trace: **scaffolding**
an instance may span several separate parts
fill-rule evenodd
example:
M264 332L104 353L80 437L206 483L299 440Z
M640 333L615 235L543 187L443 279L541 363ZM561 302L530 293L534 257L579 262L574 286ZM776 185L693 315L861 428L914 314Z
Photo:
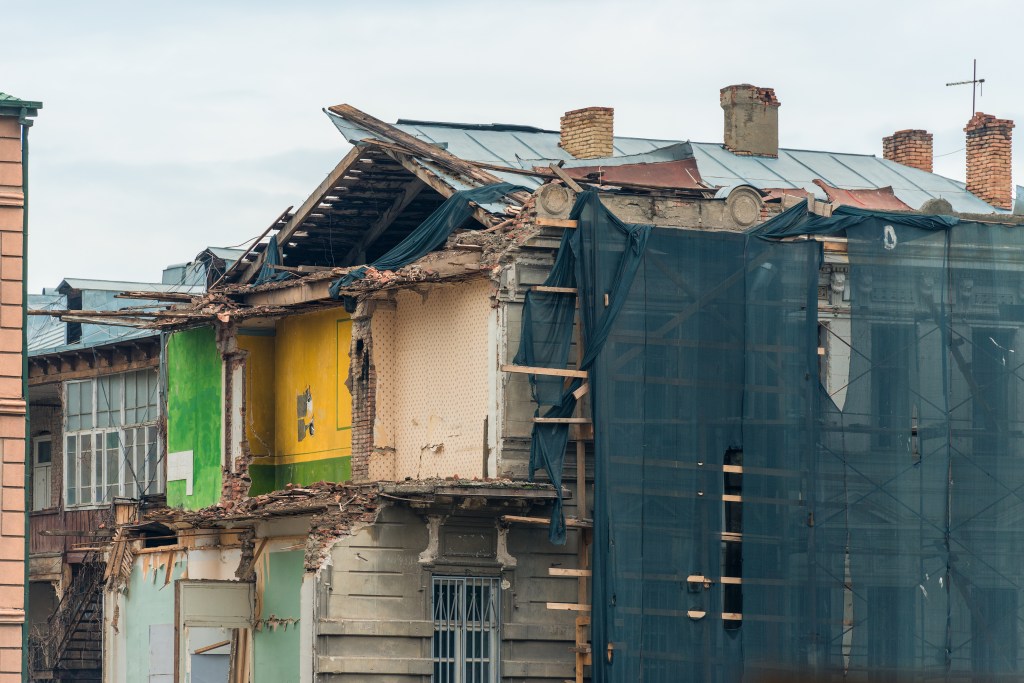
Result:
M623 224L604 208L596 192L580 194L551 278L528 296L517 366L564 370L568 365L574 310L557 288L578 292L584 348L578 370L586 371L596 441L592 604L593 681L721 681L793 675L948 679L1021 677L1020 571L1024 564L1023 358L1016 359L1018 333L1024 325L1024 234L1011 227L933 216L838 209L829 217L815 216L801 204L753 232L742 234ZM531 379L543 420L535 425L531 462L560 482L572 416L585 378L538 371ZM849 270L843 289L849 315L849 334L839 334L819 321L824 240L845 246ZM841 347L850 358L835 387L822 382L823 356ZM551 524L553 542L565 537L557 518Z

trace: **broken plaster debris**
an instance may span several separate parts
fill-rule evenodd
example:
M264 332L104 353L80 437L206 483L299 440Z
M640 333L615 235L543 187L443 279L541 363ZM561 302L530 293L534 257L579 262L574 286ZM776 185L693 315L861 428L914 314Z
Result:
M532 483L508 479L461 479L457 476L442 479L412 480L366 484L319 482L303 487L292 486L239 501L226 500L217 505L194 511L169 508L157 508L144 513L144 522L173 525L179 529L216 527L238 525L242 547L238 573L240 578L250 577L260 554L260 540L250 523L286 516L311 515L310 528L305 546L305 572L316 572L323 566L334 543L366 526L374 523L383 508L396 502L417 502L439 495L451 496L454 488L472 496L474 489L483 489L489 492L507 490L551 491L550 484Z

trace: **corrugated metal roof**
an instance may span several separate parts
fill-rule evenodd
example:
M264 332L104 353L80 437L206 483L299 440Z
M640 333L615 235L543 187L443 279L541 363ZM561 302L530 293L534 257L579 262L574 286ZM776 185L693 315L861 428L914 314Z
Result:
M941 198L948 200L956 211L974 213L1005 213L967 192L964 183L908 167L871 155L788 149L780 149L778 158L743 156L731 153L720 143L694 143L688 145L703 180L711 185L726 187L747 184L760 188L800 188L824 200L826 194L812 182L819 178L832 187L848 190L878 189L890 186L901 201L916 209L930 199ZM644 163L680 159L680 141L616 136L614 142L615 155L608 159L576 160L559 146L559 132L523 126L496 124L485 125L399 120L397 128L467 160L519 168L530 168L563 159L569 165ZM377 136L329 112L332 122L353 143ZM490 171L503 179L530 187L540 184L539 179ZM648 154L648 160L622 158ZM465 184L453 179L455 189L464 189ZM452 174L442 171L442 176L449 180Z
M30 356L46 355L153 336L158 334L152 330L90 323L81 323L81 340L71 344L66 343L66 323L57 318L45 316L28 316L28 352ZM65 293L73 289L83 293L83 308L89 310L116 310L155 302L149 300L117 299L116 294L125 291L172 292L203 294L205 286L188 286L177 284L146 283L69 278L62 281L56 291ZM67 300L64 293L29 294L27 303L30 310L59 310L67 308Z
M65 338L65 324L56 318L47 316L28 316L27 325L27 347L30 355L35 355L37 351L58 346L64 344ZM56 310L63 309L66 304L63 295L43 294L29 294L27 302L29 310Z
M778 158L742 156L731 153L720 144L706 143L691 143L702 178L707 182L717 185L749 184L761 188L800 188L822 199L826 198L822 190L812 182L819 178L832 187L849 190L878 189L891 186L895 195L910 207L917 209L930 199L941 198L948 200L957 212L982 213L1003 212L969 193L963 183L870 155L801 150L780 149Z
M146 329L122 327L108 327L109 332L104 332L96 326L90 326L90 330L83 327L82 341L71 344L65 344L63 327L64 323L60 323L61 327L61 336L56 345L52 346L38 346L29 348L29 356L33 357L60 353L70 351L81 350L113 343L129 341L144 338L158 336L158 333L150 329Z
M229 261L234 261L242 257L246 250L241 249L225 248L215 247L209 247L205 250L208 251L217 257Z

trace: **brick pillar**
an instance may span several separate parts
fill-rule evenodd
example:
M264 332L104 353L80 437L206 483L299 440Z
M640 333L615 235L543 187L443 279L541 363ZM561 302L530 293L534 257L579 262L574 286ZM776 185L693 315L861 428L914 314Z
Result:
M561 131L560 146L575 158L586 159L609 157L613 156L613 129L614 109L605 107L589 107L567 112L561 117Z
M1007 210L1012 209L1012 175L1011 170L1012 152L1011 148L1013 121L977 112L963 129L966 133L966 162L967 190L992 205Z
M883 158L907 166L931 173L933 169L933 135L924 130L908 129L898 131L889 136L883 138Z
M23 123L28 124L24 116L35 114L23 106L28 104L0 94L0 683L21 681L23 627L25 619L25 501L26 407L23 378L24 359L23 346L23 268L25 201L25 182L22 161Z
M374 425L376 414L376 374L373 362L372 329L371 319L373 307L367 302L361 302L353 315L352 338L348 383L352 399L352 424L351 477L354 482L366 482L370 474L369 462L374 443Z

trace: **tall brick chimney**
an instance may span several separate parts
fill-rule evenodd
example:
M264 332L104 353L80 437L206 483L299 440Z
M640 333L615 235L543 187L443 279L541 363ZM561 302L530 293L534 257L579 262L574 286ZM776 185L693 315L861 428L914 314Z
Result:
M966 133L966 160L967 190L992 205L1007 210L1012 209L1012 183L1011 172L1012 150L1011 151L1013 121L994 117L978 111L969 121L964 129Z
M720 103L724 111L724 142L726 149L736 154L756 156L778 157L778 111L780 104L773 88L761 88L748 84L741 84L724 87L720 92Z
M933 135L924 130L912 129L904 129L883 138L883 158L907 166L931 173L933 169Z
M613 127L614 109L606 107L589 107L567 112L561 117L560 126L561 133L560 146L575 158L586 159L609 157L613 156Z

